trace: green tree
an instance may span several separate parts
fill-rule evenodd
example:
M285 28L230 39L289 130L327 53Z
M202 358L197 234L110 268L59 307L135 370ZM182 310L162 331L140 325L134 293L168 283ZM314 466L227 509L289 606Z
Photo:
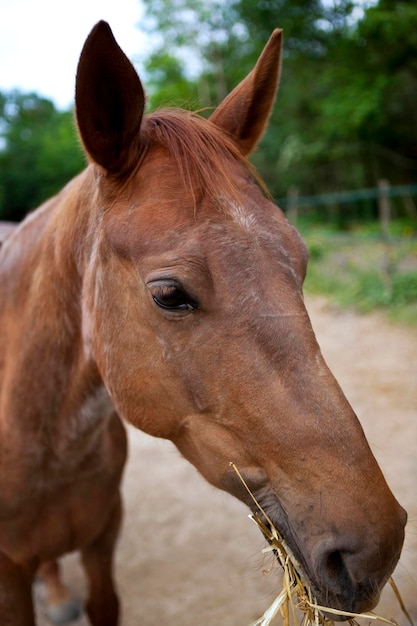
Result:
M417 22L417 5L413 2L381 0L378 4L366 9L362 18L347 33L342 42L333 42L330 52L333 63L329 65L323 78L323 96L320 101L318 131L323 138L333 162L340 163L336 177L345 188L356 186L374 186L379 178L387 178L393 183L414 183L417 179L417 121L415 104L417 100L417 34L414 26Z
M37 206L44 200L55 193L83 167L85 161L77 141L72 112L57 112L52 102L35 94L23 94L15 91L8 94L1 94L0 101L0 219L19 220L29 211Z
M148 31L157 32L163 36L163 52L178 59L184 76L188 75L195 84L200 106L213 106L223 99L242 73L241 60L246 57L247 34L243 24L237 18L233 3L220 0L144 0L147 18L146 22Z
M178 106L186 108L199 106L199 101L196 83L186 77L183 66L180 60L170 55L163 48L153 53L146 63L145 67L147 75L147 81L146 86L150 109L155 109L164 106Z

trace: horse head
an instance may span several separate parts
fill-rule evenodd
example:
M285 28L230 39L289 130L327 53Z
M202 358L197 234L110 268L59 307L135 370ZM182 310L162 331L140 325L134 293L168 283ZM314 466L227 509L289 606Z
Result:
M282 534L306 574L319 602L340 610L360 612L372 608L398 560L404 537L405 514L389 489L366 440L357 417L323 359L305 308L302 289L308 254L302 239L260 186L246 158L256 146L266 126L274 101L280 70L281 31L273 33L253 70L206 120L191 113L167 110L145 115L145 94L135 70L115 41L108 25L101 21L92 31L81 54L77 77L76 106L79 131L89 160L90 199L88 231L95 242L86 256L83 283L83 329L85 346L100 372L116 409L128 422L152 435L170 439L209 482L254 506L229 464L234 462L260 504Z

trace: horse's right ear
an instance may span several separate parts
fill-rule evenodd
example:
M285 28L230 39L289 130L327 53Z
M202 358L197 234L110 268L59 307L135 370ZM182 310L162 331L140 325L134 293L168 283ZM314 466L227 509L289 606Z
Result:
M139 132L145 104L145 94L139 78L133 66L117 43L108 24L101 20L93 29L85 42L79 61L76 80L76 116L81 139L90 158L113 174L121 174L132 168L138 157L139 143Z

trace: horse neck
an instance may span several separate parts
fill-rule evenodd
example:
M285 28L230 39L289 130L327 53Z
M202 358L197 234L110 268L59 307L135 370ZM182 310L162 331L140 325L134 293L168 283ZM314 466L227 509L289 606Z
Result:
M4 330L0 339L0 426L21 424L32 433L59 428L59 424L77 413L77 408L102 385L95 366L84 353L81 325L82 263L89 253L85 235L88 227L90 197L87 172L76 179L55 198L49 201L28 218L3 246L0 258L0 324Z

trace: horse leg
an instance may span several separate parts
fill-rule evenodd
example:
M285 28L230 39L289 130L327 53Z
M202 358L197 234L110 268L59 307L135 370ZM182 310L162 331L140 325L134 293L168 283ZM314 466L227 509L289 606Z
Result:
M79 601L71 597L69 590L63 584L60 577L60 569L57 561L49 561L41 565L37 572L46 589L47 597L47 602L46 613L49 620L54 624L62 624L77 619L81 613L81 605Z
M0 610L1 626L35 626L34 610L33 606L31 586L32 586L33 572L29 571L11 561L8 557L0 552Z
M114 587L112 572L114 549L120 526L122 515L121 497L119 493L117 502L103 531L92 543L82 550L82 560L89 583L89 595L86 607L87 614L93 626L118 626L119 602Z

